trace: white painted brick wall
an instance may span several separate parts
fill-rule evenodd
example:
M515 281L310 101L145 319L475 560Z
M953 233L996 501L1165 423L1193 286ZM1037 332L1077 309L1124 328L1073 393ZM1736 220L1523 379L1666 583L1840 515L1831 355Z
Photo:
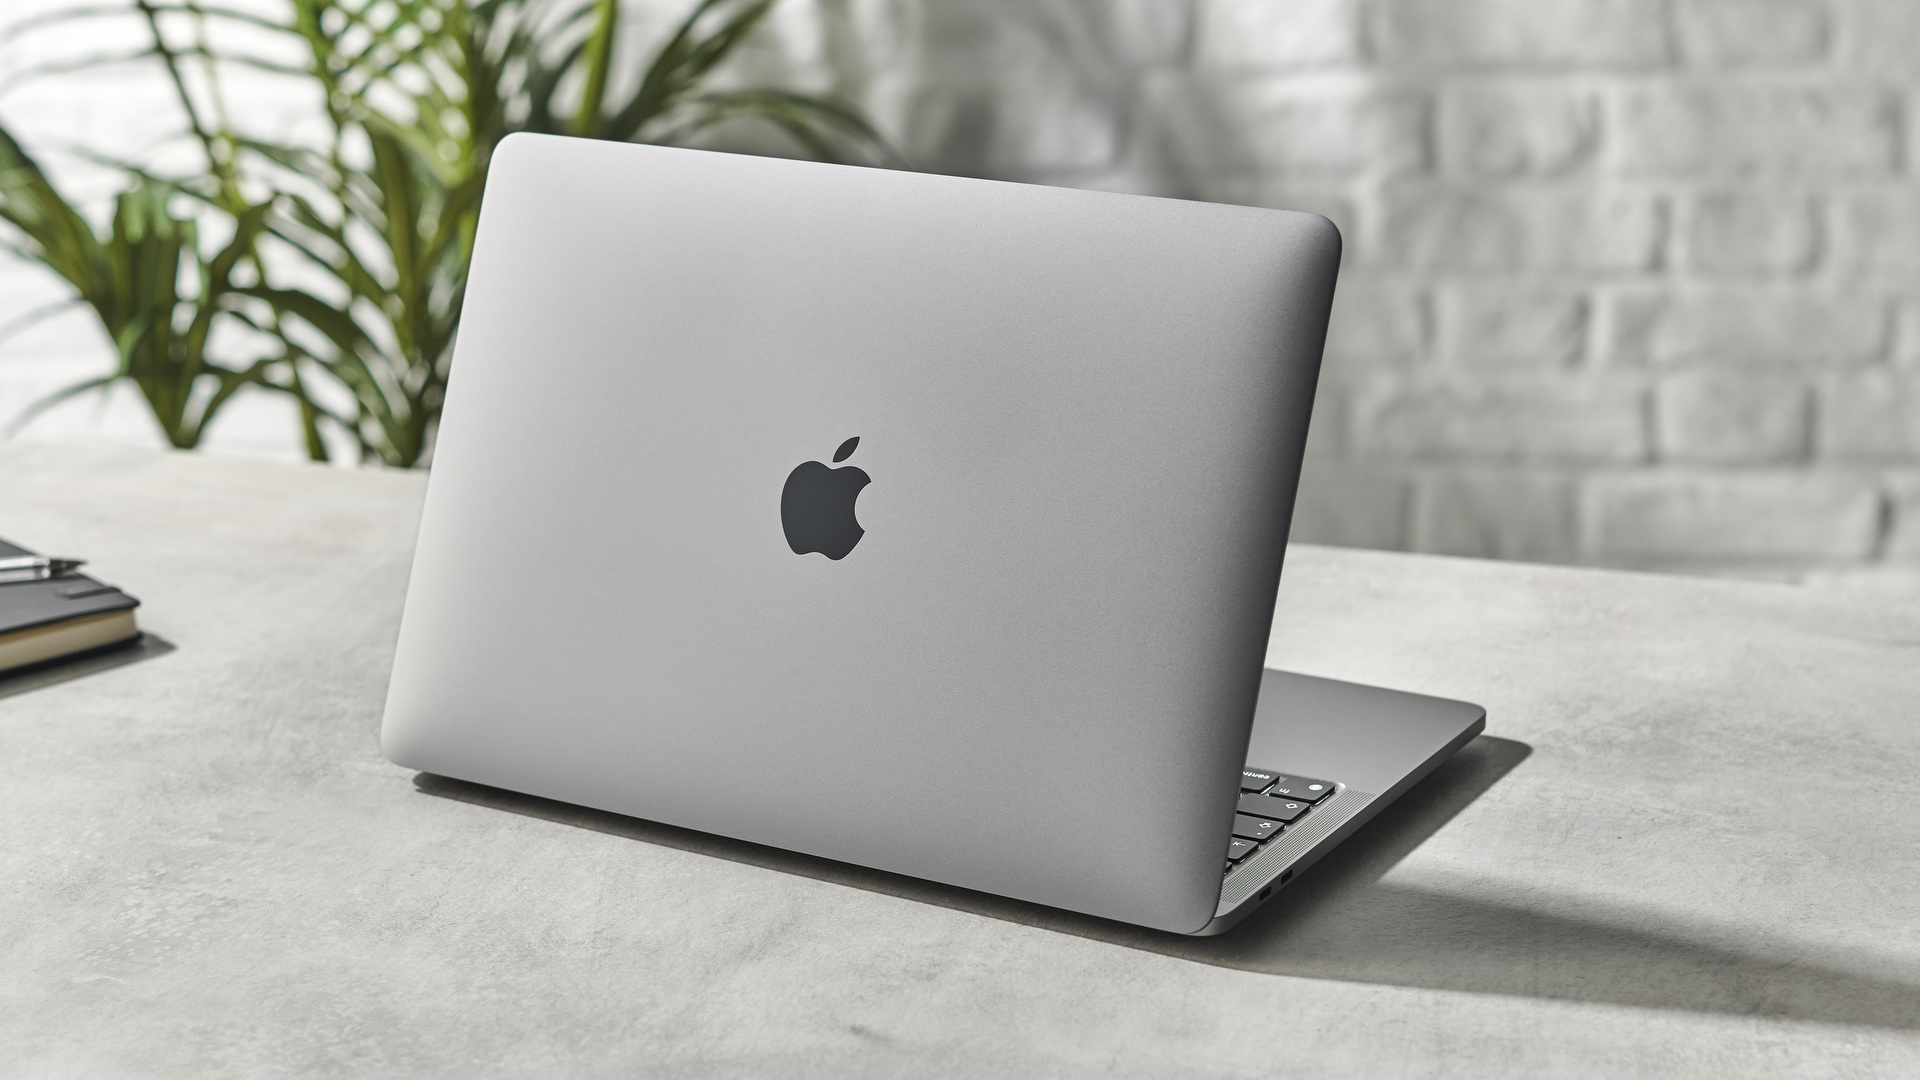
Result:
M1831 21L1825 8L1816 0L1679 0L1674 9L1679 57L1689 65L1707 69L1817 62L1825 53L1831 40Z
M1383 66L1398 69L1510 68L1517 69L1645 68L1665 63L1670 52L1660 0L1381 0L1375 13L1378 58Z
M1430 280L1492 272L1551 272L1596 273L1651 270L1657 265L1665 232L1663 207L1647 193L1564 186L1516 189L1464 183L1420 181L1393 186L1372 199L1372 229L1363 215L1354 255L1355 269L1419 271Z
M1920 474L1897 475L1889 479L1893 506L1893 525L1888 538L1886 556L1891 560L1920 566Z
M1836 238L1839 271L1845 281L1866 283L1883 282L1910 295L1920 284L1920 222L1920 192L1911 179L1905 185L1877 190L1844 192L1838 197Z
M1469 550L1495 557L1532 560L1551 559L1574 545L1578 521L1576 484L1571 473L1533 466L1487 467L1457 468L1428 478L1416 491L1411 532L1415 545L1434 550Z
M1806 383L1797 376L1729 372L1706 368L1681 371L1661 378L1655 392L1656 441L1655 458L1679 464L1741 465L1758 464L1799 464L1806 460L1810 446L1811 397Z
M1920 460L1920 372L1902 372L1876 368L1835 376L1826 381L1820 425L1825 456L1840 462L1909 464Z
M1882 88L1849 86L1803 76L1782 83L1773 78L1740 75L1622 88L1611 100L1614 129L1612 165L1623 174L1690 179L1697 177L1882 176L1894 173L1901 156L1902 113L1898 97Z
M1816 366L1827 369L1875 364L1885 358L1890 345L1893 312L1884 297L1855 291L1833 292L1784 284L1679 286L1662 294L1648 309L1644 352L1622 351L1614 359L1670 367L1704 364L1743 368Z
M781 0L773 30L740 62L735 78L782 78L860 99L922 167L967 174L1316 210L1339 223L1349 243L1295 527L1299 539L1489 556L1746 574L1880 588L1920 584L1920 0ZM111 128L99 94L48 114L83 132ZM657 26L686 0L629 0ZM20 118L19 99L4 99L0 116Z
M1879 587L1920 587L1920 58L1920 3L1915 0L1135 0L1124 8L1133 24L1152 8L1155 51L1128 50L1104 0L873 0L893 11L965 10L965 17L854 20L853 36L881 42L915 107L895 127L914 154L956 172L1318 210L1336 219L1349 241L1295 531L1301 539L1479 555L1733 573ZM1069 168L997 150L991 129L1066 113L1111 132L1109 161L1077 157ZM937 120L984 82L1007 117L978 132ZM1006 41L1051 43L1003 65Z
M1437 291L1440 360L1443 365L1467 372L1572 369L1583 361L1588 333L1588 301L1582 293L1564 288L1526 284L1478 282L1445 286Z
M1680 565L1703 559L1735 564L1748 561L1758 571L1812 556L1842 562L1861 562L1876 553L1885 492L1872 476L1833 471L1783 471L1701 472L1672 468L1618 473L1593 478L1586 486L1586 548L1598 554L1651 566Z
M1797 192L1748 187L1744 188L1708 188L1680 199L1676 259L1683 270L1706 277L1752 276L1760 278L1801 274L1814 268L1820 252L1818 205L1813 198Z
M1469 81L1441 90L1437 140L1446 172L1478 179L1567 175L1591 165L1601 144L1600 101L1593 89L1536 79L1524 84Z
M1439 379L1377 380L1365 388L1351 413L1354 445L1376 456L1404 458L1410 465L1435 459L1529 461L1558 464L1633 463L1646 458L1645 393L1635 380L1611 378L1556 379L1533 377L1492 381Z

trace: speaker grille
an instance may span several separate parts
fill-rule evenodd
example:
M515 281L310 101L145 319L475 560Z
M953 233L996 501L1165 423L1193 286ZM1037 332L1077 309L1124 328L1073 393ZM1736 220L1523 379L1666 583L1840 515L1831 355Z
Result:
M1349 788L1343 788L1311 811L1299 827L1286 829L1281 836L1225 878L1217 915L1224 914L1237 907L1261 888L1272 882L1280 873L1371 803L1377 796Z

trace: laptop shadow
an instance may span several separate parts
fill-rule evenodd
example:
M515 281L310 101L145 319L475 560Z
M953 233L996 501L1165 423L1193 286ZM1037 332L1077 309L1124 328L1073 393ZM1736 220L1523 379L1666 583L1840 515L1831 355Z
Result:
M25 666L0 675L0 700L167 654L177 650L175 645L151 633L144 632L132 639L85 652Z
M1776 950L1717 941L1698 929L1659 924L1647 912L1555 912L1433 892L1385 882L1384 875L1532 754L1524 742L1481 735L1238 927L1216 938L1185 937L424 773L414 783L424 793L1197 962L1252 972L1383 985L1865 1025L1906 1030L1920 1029L1920 984L1859 974L1852 964L1809 962L1802 948Z

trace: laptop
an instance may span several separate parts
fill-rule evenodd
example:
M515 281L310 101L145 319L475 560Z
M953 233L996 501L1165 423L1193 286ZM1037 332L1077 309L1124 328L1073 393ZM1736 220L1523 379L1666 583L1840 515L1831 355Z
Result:
M493 158L383 721L384 754L413 769L1185 935L1220 933L1268 900L1483 728L1484 710L1469 704L1262 669L1341 247L1335 227L1309 214L557 137L513 135Z

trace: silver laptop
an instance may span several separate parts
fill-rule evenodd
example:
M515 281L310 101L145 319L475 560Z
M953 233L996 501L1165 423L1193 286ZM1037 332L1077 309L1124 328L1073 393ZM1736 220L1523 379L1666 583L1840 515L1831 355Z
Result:
M1219 933L1256 908L1481 730L1484 712L1473 705L1262 670L1340 251L1334 226L1308 214L519 134L494 157L383 723L385 754L405 767L1178 933Z

